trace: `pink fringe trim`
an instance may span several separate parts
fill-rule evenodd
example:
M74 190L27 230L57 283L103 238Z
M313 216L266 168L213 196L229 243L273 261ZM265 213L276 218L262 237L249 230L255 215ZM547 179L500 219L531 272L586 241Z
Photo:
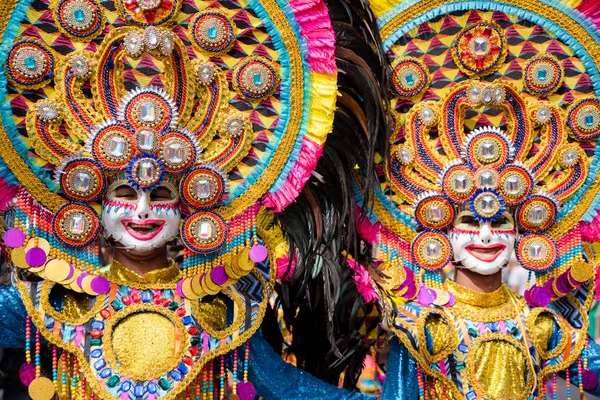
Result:
M0 178L0 211L6 211L10 205L13 199L16 195L20 187L19 185L10 186L6 183L4 179Z
M596 242L600 241L600 215L597 215L592 221L588 223L581 221L578 226L580 231L582 240L585 242Z
M282 257L276 259L277 269L277 279L284 283L289 282L294 273L296 262L296 258L295 253L292 257L291 264L288 256Z
M576 9L587 17L600 29L600 2L597 0L583 0L579 6Z
M301 35L307 40L308 46L308 54L307 58L313 70L321 73L332 74L336 74L335 51L335 36L326 6L322 0L291 0L289 3L293 10L297 21L301 29Z
M379 296L373 285L368 272L361 264L357 262L348 256L347 261L350 267L354 270L353 279L357 287L358 291L362 296L367 303L369 303L379 299Z
M295 200L301 190L315 168L318 160L322 152L323 147L312 141L304 138L298 159L288 175L284 184L276 193L267 193L262 200L264 207L273 208L275 212L280 212L288 205Z
M374 224L370 222L368 218L359 218L359 209L357 206L356 211L356 228L358 233L362 239L371 244L378 242L378 236L382 229L381 223L377 222Z

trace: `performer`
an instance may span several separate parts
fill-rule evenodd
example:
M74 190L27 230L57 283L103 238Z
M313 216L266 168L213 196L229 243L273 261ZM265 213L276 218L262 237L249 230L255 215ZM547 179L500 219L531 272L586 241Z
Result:
M541 2L413 2L401 5L383 1L371 3L377 15L384 51L390 61L393 98L390 109L391 131L389 153L380 153L382 179L372 208L373 216L361 226L363 237L372 244L377 262L368 267L382 312L383 327L395 336L382 398L459 398L518 399L541 398L555 391L558 371L582 389L598 392L597 359L589 354L587 313L594 296L595 253L587 241L599 239L585 225L597 215L597 139L600 134L597 64L600 60L600 36L594 24L592 3L579 4L579 10L564 5ZM521 299L501 283L501 271L513 257L536 278ZM456 268L454 280L442 278L441 270L451 262Z
M0 12L2 75L0 98L3 103L0 130L2 206L6 206L3 247L13 268L13 286L2 287L2 313L17 315L0 321L1 345L19 345L23 331L27 361L19 372L33 399L96 399L254 398L255 389L248 379L249 337L258 329L265 313L269 292L277 274L278 259L287 255L272 232L260 229L270 217L267 210L280 211L294 200L314 168L332 124L337 72L333 55L334 37L327 11L322 1L170 1L23 0L7 2ZM114 249L114 259L109 266L100 265L98 243L101 234ZM176 238L184 242L183 263L178 266L167 255L167 245ZM51 346L52 368L43 372L40 360L44 339ZM28 315L20 322L21 300Z

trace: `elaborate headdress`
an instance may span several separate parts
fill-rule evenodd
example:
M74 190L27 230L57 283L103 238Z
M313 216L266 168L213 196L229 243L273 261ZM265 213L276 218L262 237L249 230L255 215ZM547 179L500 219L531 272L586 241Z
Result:
M256 220L261 206L279 211L293 201L314 168L332 123L336 91L336 68L333 53L334 39L326 8L321 1L175 1L118 0L106 3L90 0L24 1L7 3L0 14L3 61L0 99L4 102L0 130L0 174L8 186L21 186L16 195L14 226L3 235L14 265L42 277L44 285L16 280L32 318L47 339L78 356L81 364L89 356L90 342L81 338L91 334L100 347L98 364L88 363L81 369L95 391L108 399L148 392L157 397L171 398L189 386L206 361L241 344L259 327L266 305L266 283L276 277L263 262L270 256L274 267L276 252L258 230ZM130 205L111 196L111 191L123 183L148 193L158 186L169 186L180 196L161 205L161 212L185 214L180 232L184 245L182 278L174 285L162 285L169 299L193 300L224 291L235 301L235 322L223 332L202 320L203 333L190 326L193 311L161 297L148 307L172 320L190 349L180 344L179 363L149 378L129 372L101 346L109 328L93 315L100 310L130 315L146 302L143 296L111 291L115 285L128 286L128 281L116 281L102 273L98 253L99 211L127 209ZM47 305L48 291L56 284L97 297L88 320L64 321L56 312L33 310L39 299ZM71 325L77 326L77 335L71 335ZM152 287L139 286L139 294Z
M457 3L431 5L426 23L411 19L414 11L408 7L374 3L376 12L386 12L378 19L384 45L392 66L391 151L383 165L385 180L378 189L372 220L380 227L379 254L384 264L379 269L396 277L383 285L409 300L417 295L420 281L437 290L441 281L438 272L452 260L452 249L445 230L452 224L458 212L468 209L476 220L486 222L495 220L505 212L513 213L519 236L515 249L519 263L537 275L536 285L525 296L532 305L545 305L553 298L562 297L591 278L594 268L584 259L579 221L595 216L595 143L600 134L600 103L594 91L596 81L593 53L598 45L594 27L580 37L570 30L585 30L580 26L547 27L541 23L528 27L524 16L514 20L511 7L486 5L479 11L469 11ZM445 304L452 299L435 291L421 290L423 302ZM564 15L565 8L544 5L552 15ZM565 42L567 37L578 37L587 47ZM454 14L444 17L441 12L450 8ZM535 14L526 4L520 8Z

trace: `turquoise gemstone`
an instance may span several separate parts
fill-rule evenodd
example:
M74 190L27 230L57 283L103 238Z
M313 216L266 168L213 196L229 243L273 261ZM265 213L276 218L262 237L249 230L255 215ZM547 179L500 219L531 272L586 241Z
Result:
M107 381L106 385L112 388L116 387L120 381L120 377L118 375L114 375Z
M171 385L169 381L165 378L163 377L159 379L158 384L159 385L161 389L165 390L165 391L170 389Z
M409 85L413 85L414 83L414 77L412 73L410 73L405 76L406 82Z
M25 67L28 69L34 69L36 66L36 61L34 57L33 56L29 56L25 58Z
M111 303L111 304L115 311L117 311L121 310L124 306L122 302L120 300L116 299Z
M547 71L543 69L540 69L537 74L538 80L543 81L545 81L547 78Z
M217 28L213 26L212 26L208 28L207 33L207 34L210 39L215 39L217 36Z
M591 115L586 115L584 119L584 122L586 126L591 127L593 125L594 121L594 119L593 115L589 114Z
M76 9L73 14L74 18L77 22L84 22L85 18L85 15L82 9Z
M100 346L102 343L102 339L100 338L94 338L90 339L90 345L93 346Z
M174 301L170 303L168 307L170 310L175 311L179 306L180 305L176 302Z
M257 73L255 75L254 73L253 80L255 85L260 86L262 83L263 82L261 74Z

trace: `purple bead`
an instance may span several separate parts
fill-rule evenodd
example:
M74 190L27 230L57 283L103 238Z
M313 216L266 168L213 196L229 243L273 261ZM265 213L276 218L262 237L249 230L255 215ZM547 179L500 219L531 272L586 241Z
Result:
M210 276L213 282L218 285L223 285L228 279L228 277L223 266L218 266L214 268L210 271Z
M181 298L186 298L182 290L182 286L184 281L184 279L180 279L182 280L179 280L176 286L176 291Z
M43 265L46 261L47 256L45 251L41 248L37 247L33 247L28 250L25 256L27 263L32 267L39 267Z
M34 364L30 363L23 363L20 367L19 372L19 376L22 383L27 387L28 387L35 378L36 376L36 369Z
M11 248L16 248L22 246L26 238L24 233L20 230L16 228L12 228L7 231L4 235L4 241L6 245Z
M256 263L260 263L267 259L267 250L265 246L259 244L251 247L250 252L250 259Z
M417 296L417 301L421 304L425 306L429 305L435 300L436 296L435 292L432 290L426 287L422 284L420 287L419 293Z
M531 291L530 289L526 289L524 293L524 298L526 301L528 305L535 307L535 305L532 300L531 297Z
M240 400L253 400L255 396L256 392L256 391L252 383L247 381L237 382L237 394Z
M546 292L544 288L540 287L534 287L531 291L531 299L536 306L544 307L545 306L549 304L551 300L551 298Z
M445 306L450 307L451 307L456 303L456 299L455 295L451 292L448 291L449 299Z
M99 276L93 279L90 284L91 288L95 293L100 294L104 294L109 292L110 288L110 283L106 278Z

